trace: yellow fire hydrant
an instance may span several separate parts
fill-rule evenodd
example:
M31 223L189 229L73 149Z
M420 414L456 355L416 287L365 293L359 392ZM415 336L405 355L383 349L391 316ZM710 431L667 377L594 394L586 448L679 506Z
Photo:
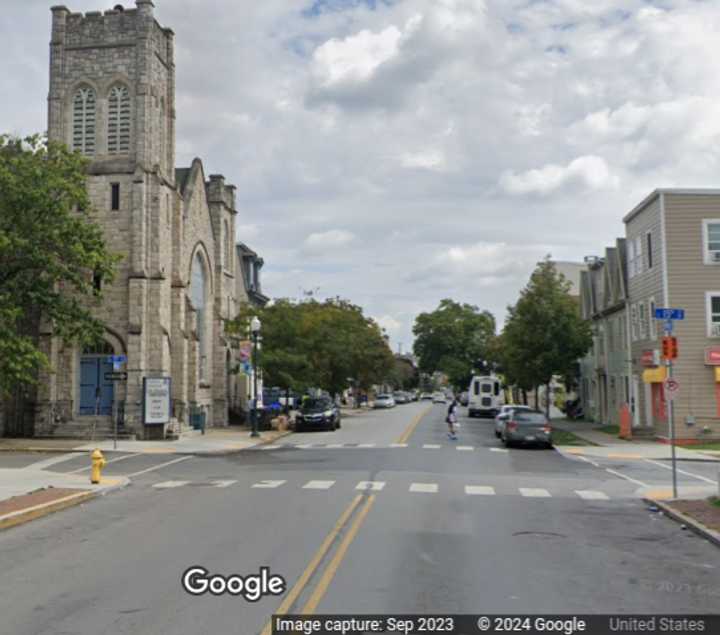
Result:
M101 471L107 463L102 453L99 449L95 449L91 455L92 464L91 471L91 483L95 484L99 484L101 479Z

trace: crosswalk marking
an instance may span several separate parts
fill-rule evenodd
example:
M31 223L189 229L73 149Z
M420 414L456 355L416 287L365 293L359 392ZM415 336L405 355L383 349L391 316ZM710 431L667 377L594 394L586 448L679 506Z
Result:
M335 481L317 480L311 480L303 486L303 489L312 489L327 490L335 484Z
M465 487L465 493L468 495L495 495L495 489L490 486L473 486L469 485Z
M329 449L331 448L333 449L338 448L342 448L345 446L342 444L327 444L325 447Z
M307 443L309 444L305 444L297 445L294 447L301 449L310 449L314 447L313 444Z
M421 447L423 447L423 449L437 449L441 448L441 445L435 444L425 444Z
M437 493L438 489L438 485L435 483L411 483L409 490L410 492L429 493Z
M545 489L539 488L519 488L521 495L527 497L551 497L550 493Z
M214 486L221 488L225 488L230 486L238 482L237 480L214 480L216 481L211 481Z
M264 450L273 450L280 449L282 446L275 444L271 444L269 445L265 445L260 447L259 449Z
M405 443L393 443L389 445L392 448L407 448L409 444Z
M370 444L360 444L356 446L359 448L372 448L376 447L376 444L372 443L368 443Z
M252 485L252 488L276 488L286 483L286 480L264 480L259 482Z
M163 489L167 489L181 487L188 484L190 481L165 481L163 482L157 483L153 485L154 488Z
M386 482L372 481L362 481L358 483L355 489L357 490L372 491L381 491L385 486Z
M577 490L576 493L582 498L588 500L609 500L609 498L604 492L589 490Z
M506 453L508 452L508 449L504 448L489 448L491 452L495 452Z
M473 451L475 447L471 446L457 446L456 449L460 451Z

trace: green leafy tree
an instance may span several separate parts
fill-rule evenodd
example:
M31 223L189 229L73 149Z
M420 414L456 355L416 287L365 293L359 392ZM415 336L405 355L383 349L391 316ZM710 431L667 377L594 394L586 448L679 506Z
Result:
M570 294L571 284L559 273L548 255L536 268L516 304L508 308L509 316L501 336L502 350L501 357L507 380L526 390L543 385L548 389L553 376L570 377L574 371L577 360L585 355L592 343L590 326L580 315L578 300ZM546 414L549 414L549 402L546 406Z
M38 333L41 321L55 334L66 340L88 343L100 340L104 325L92 315L92 306L101 300L100 283L111 281L118 258L110 254L106 247L100 227L93 222L86 186L86 160L63 145L46 141L38 136L21 139L0 134L0 392L7 394L22 385L36 383L39 369L49 368L49 361L38 347Z
M460 388L468 386L474 369L482 361L489 361L493 351L492 343L495 337L495 319L491 313L469 304L461 304L449 299L443 299L435 311L419 314L412 330L415 336L414 351L418 358L420 371L430 374L438 370L448 376L449 383Z

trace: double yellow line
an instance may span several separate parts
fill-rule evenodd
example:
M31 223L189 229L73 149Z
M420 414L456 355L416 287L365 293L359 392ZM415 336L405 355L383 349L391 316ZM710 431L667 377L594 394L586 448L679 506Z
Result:
M398 439L396 443L402 444L406 443L417 427L422 419L433 409L431 405L424 410L416 416L416 417L410 424L403 433Z
M361 507L337 549L333 557L325 569L310 597L300 612L304 615L314 614L344 558L349 547L359 530L375 500L375 494L366 498L362 495L357 495L344 511L332 530L325 539L298 580L274 614L281 615L286 614L297 600L341 533L356 510ZM272 635L272 620L270 620L262 631L262 635Z

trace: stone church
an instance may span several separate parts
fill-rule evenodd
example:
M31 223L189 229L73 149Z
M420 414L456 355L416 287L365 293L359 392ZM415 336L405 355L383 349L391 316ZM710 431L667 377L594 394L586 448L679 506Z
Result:
M42 376L35 410L34 435L85 435L94 426L99 435L109 435L116 415L124 432L142 438L158 438L171 431L177 432L199 421L216 426L228 425L229 414L240 409L252 384L245 375L231 372L240 365L241 343L225 334L225 321L235 316L242 302L266 302L259 285L260 257L244 245L235 243L236 218L235 189L220 175L206 175L200 158L186 168L175 168L175 81L174 32L156 22L152 0L136 0L136 7L80 14L61 6L52 7L48 132L50 139L61 141L90 158L88 188L97 222L102 226L110 251L122 255L115 280L102 289L105 301L96 314L107 326L103 344L81 349L45 332L40 339L55 371ZM147 425L145 379L169 378L170 421L162 425ZM117 380L117 373L127 373L127 379Z

